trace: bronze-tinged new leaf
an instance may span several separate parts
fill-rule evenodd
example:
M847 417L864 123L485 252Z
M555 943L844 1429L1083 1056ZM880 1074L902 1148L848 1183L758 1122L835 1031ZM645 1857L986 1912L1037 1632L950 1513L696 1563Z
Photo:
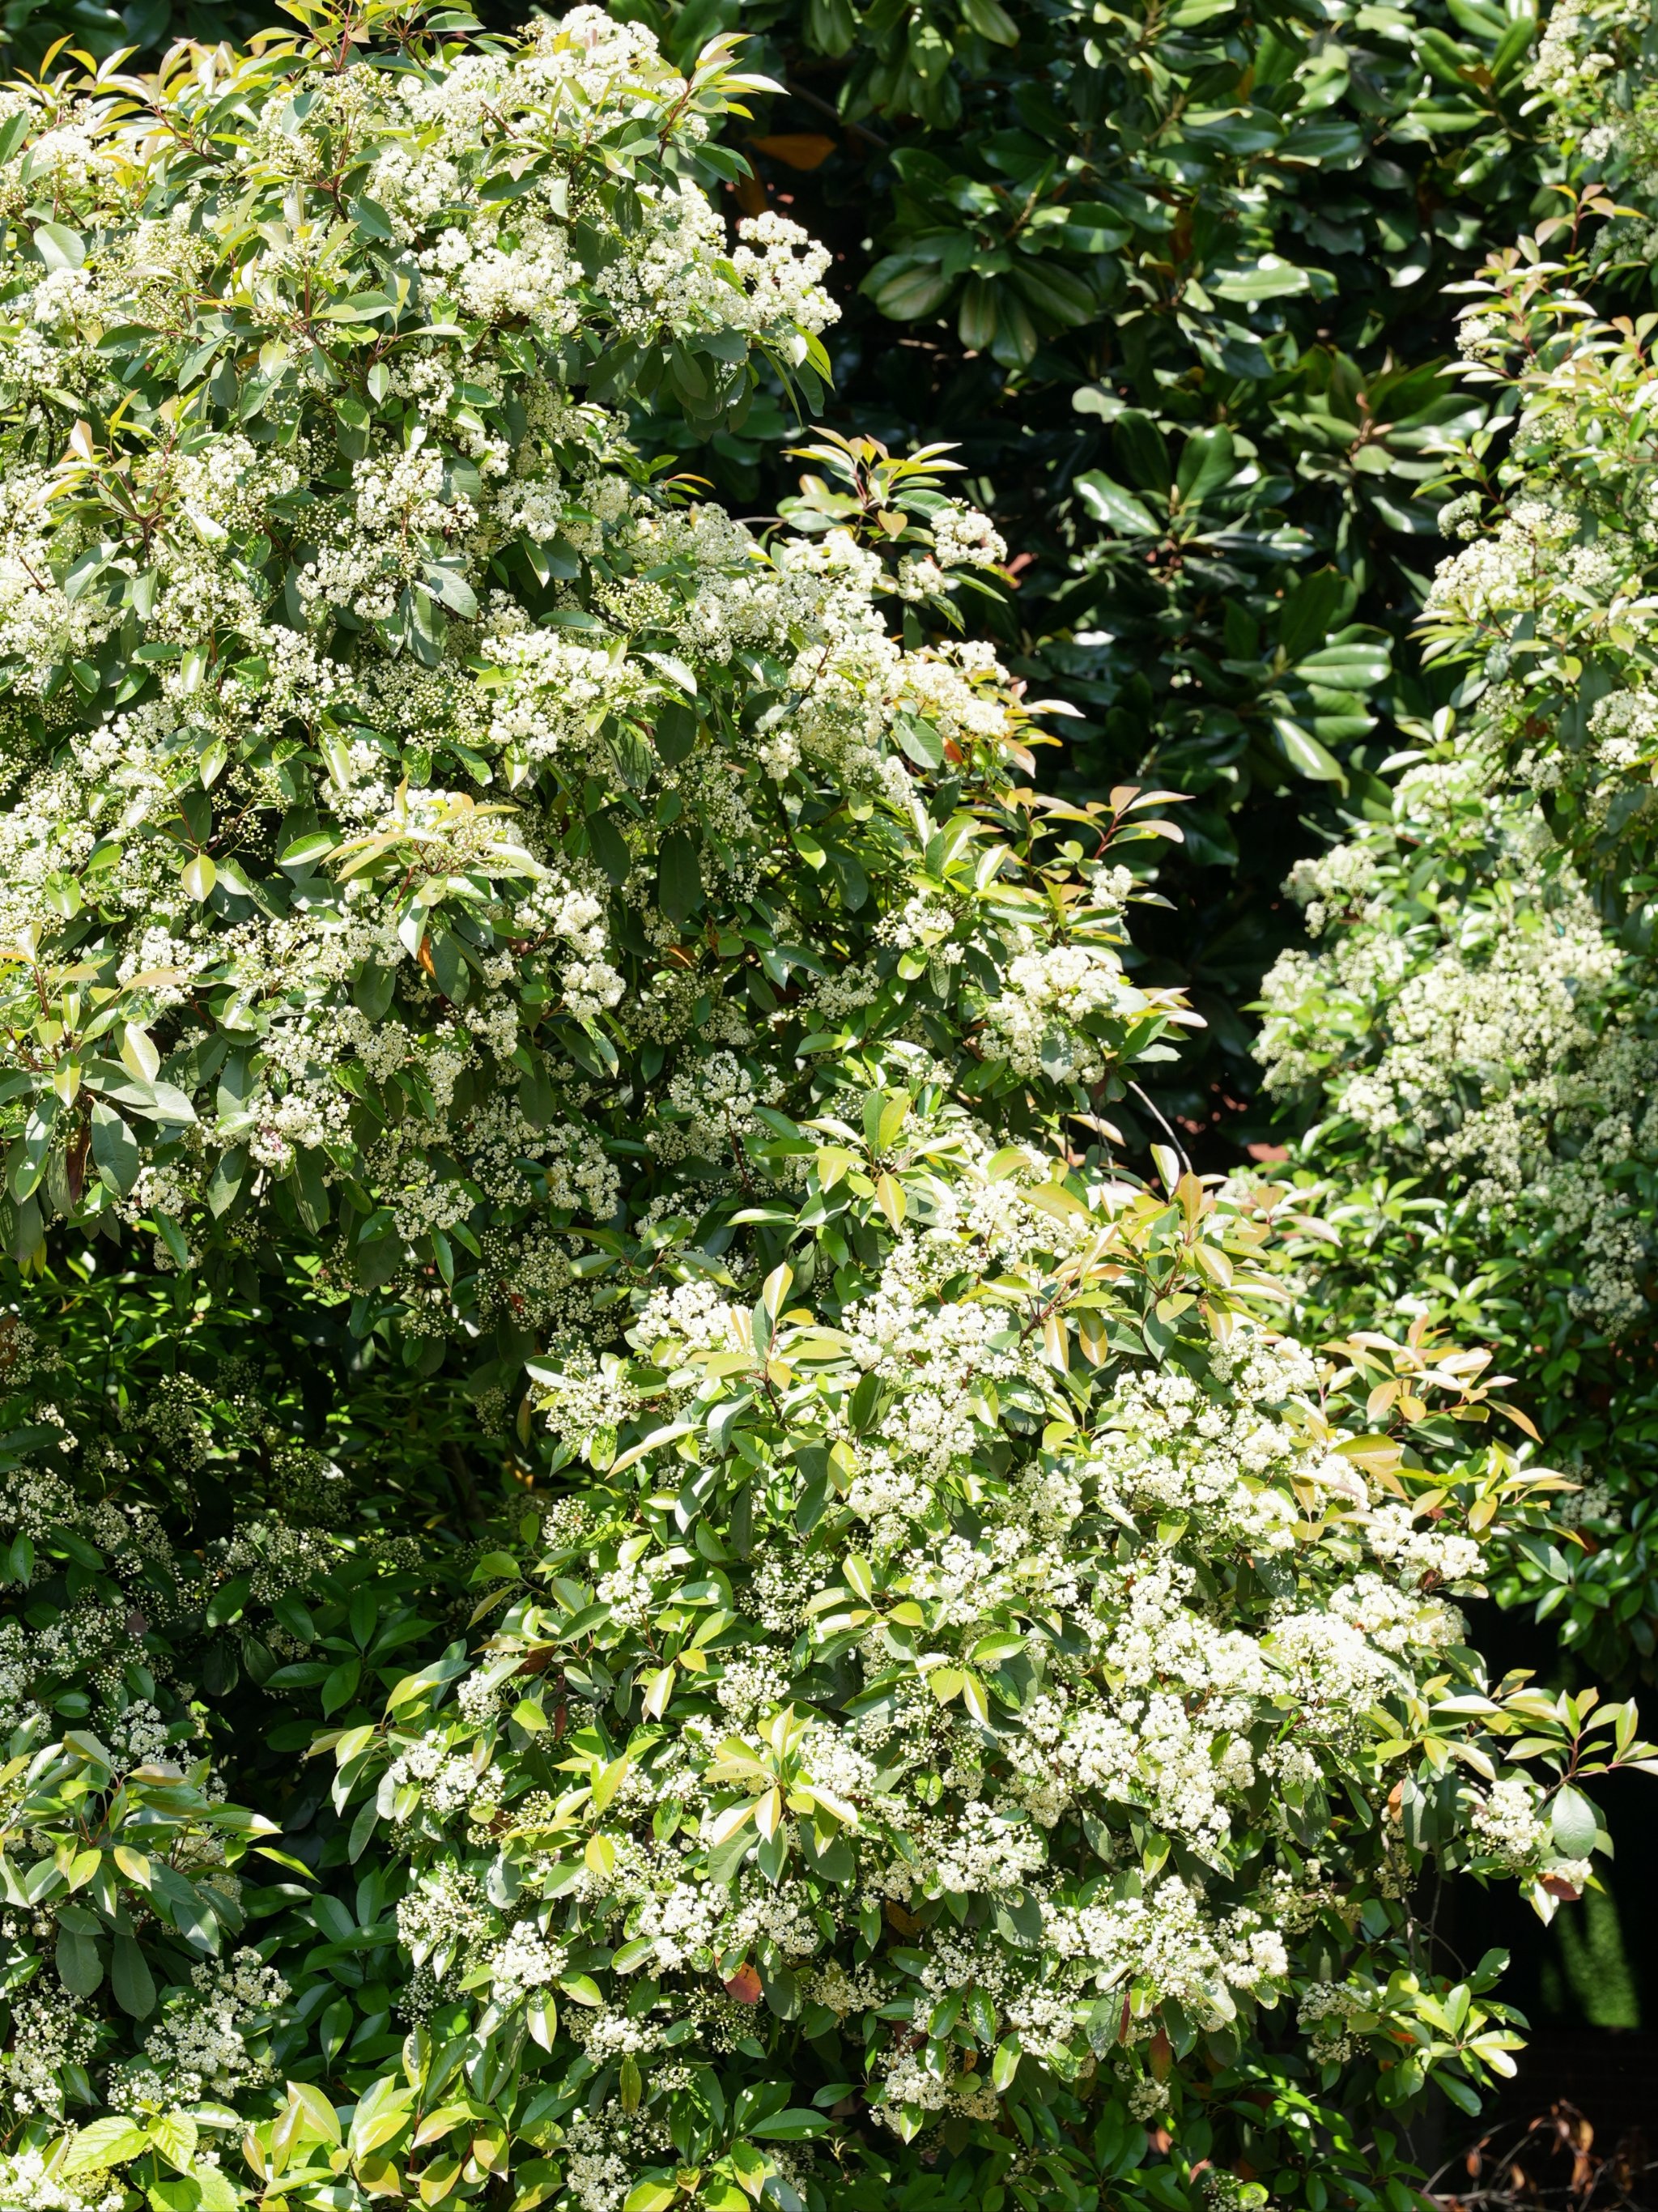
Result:
M762 1991L760 1976L752 1965L746 1962L724 1983L726 1993L739 2003L750 2007L758 2005L761 2001Z

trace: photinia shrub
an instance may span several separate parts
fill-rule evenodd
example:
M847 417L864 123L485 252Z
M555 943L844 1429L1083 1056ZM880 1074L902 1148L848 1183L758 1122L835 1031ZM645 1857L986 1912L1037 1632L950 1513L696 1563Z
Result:
M1447 448L1447 532L1457 540L1426 592L1421 626L1427 659L1455 678L1455 708L1412 727L1388 800L1349 819L1345 839L1291 878L1317 943L1284 955L1266 980L1260 1054L1268 1083L1311 1123L1291 1170L1303 1188L1319 1185L1324 1243L1306 1243L1307 1324L1349 1328L1400 1310L1497 1340L1524 1374L1548 1455L1581 1484L1564 1514L1570 1540L1528 1544L1505 1583L1598 1668L1651 1670L1658 1614L1649 1534L1654 1510L1655 1380L1650 1362L1655 1200L1652 785L1658 726L1653 681L1649 319L1627 314L1650 294L1651 58L1638 12L1601 19L1572 9L1552 17L1542 54L1577 180L1549 217L1461 289L1466 380L1487 405L1478 433Z
M1641 13L1616 0L1544 9L1521 0L1379 7L1351 0L1040 1L621 0L683 65L715 28L753 32L761 64L780 84L732 135L758 172L732 188L744 207L784 206L834 248L844 319L829 333L841 429L953 439L1017 562L1017 586L985 620L1021 672L1079 710L1044 775L1073 792L1130 780L1176 786L1193 799L1161 877L1176 914L1145 916L1140 937L1163 981L1187 982L1208 1024L1144 1081L1163 1113L1231 1142L1262 1136L1248 1005L1295 921L1278 884L1353 795L1379 796L1393 714L1423 708L1409 634L1434 554L1443 439L1479 424L1479 398L1442 374L1455 349L1455 283L1540 214L1564 167L1551 117L1573 94L1578 56L1632 45ZM698 445L693 461L747 511L776 504L786 479L787 412L762 397L742 427ZM683 436L657 421L644 434L685 454Z
M1493 1958L1467 1972L1441 1958L1418 1904L1430 1866L1520 1882L1543 1912L1588 1882L1602 1833L1583 1780L1652 1757L1631 1710L1488 1680L1456 1604L1546 1521L1551 1485L1490 1426L1514 1420L1485 1356L1355 1337L1317 1357L1272 1325L1278 1286L1258 1215L1163 1147L1135 1175L1113 1114L1193 1014L1138 970L1127 923L1170 793L1059 805L1029 776L1042 707L965 628L963 607L1005 551L986 518L949 495L950 458L820 435L790 517L756 536L630 444L620 408L663 393L711 422L739 414L762 362L816 398L823 257L774 218L729 241L707 195L732 168L709 133L746 86L724 43L682 78L645 33L583 9L519 40L475 40L452 21L305 9L306 32L5 94L0 620L4 738L5 1519L0 2191L98 2212L466 2204L579 2212L954 2203L1373 2203L1430 2082L1469 2111L1517 2041Z

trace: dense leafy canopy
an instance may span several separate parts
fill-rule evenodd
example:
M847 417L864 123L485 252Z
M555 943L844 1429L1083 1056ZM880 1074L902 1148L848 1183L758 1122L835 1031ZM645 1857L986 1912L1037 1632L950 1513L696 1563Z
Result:
M1539 189L1560 167L1546 119L1559 89L1520 0L1432 0L1408 9L1315 0L1142 0L1115 8L1048 0L854 8L848 0L627 0L682 68L715 33L740 30L773 84L724 135L758 171L726 186L750 214L785 204L836 257L834 422L893 447L954 438L1014 557L1013 589L981 612L1020 676L1078 711L1042 780L1096 793L1127 779L1187 793L1182 846L1164 866L1179 922L1147 916L1139 955L1155 981L1186 984L1206 1021L1146 1082L1163 1112L1197 1129L1261 1137L1247 1006L1294 923L1278 884L1308 838L1301 817L1364 791L1390 747L1377 714L1423 708L1406 638L1434 557L1439 439L1476 421L1478 404L1439 375L1454 344L1444 289L1540 212ZM777 506L793 491L793 410L768 378L740 422L686 419L677 386L658 391L641 429L647 451L676 453L747 509ZM179 34L246 35L268 11L135 4L119 12L55 0L18 15L15 51L32 64L63 33L99 55ZM483 7L492 29L517 25L517 0ZM1157 1127L1130 1101L1125 1124L1144 1142Z
M1649 293L1650 60L1637 20L1559 44L1563 130L1583 173L1558 211L1465 288L1467 382L1489 410L1479 430L1452 453L1447 522L1466 543L1441 564L1424 609L1427 653L1457 677L1456 708L1416 728L1393 795L1293 883L1319 940L1315 952L1289 952L1267 980L1261 1052L1272 1085L1312 1117L1296 1173L1342 1194L1325 1217L1344 1249L1312 1271L1320 1313L1337 1328L1401 1308L1495 1341L1524 1373L1549 1455L1582 1480L1569 1540L1533 1545L1509 1586L1600 1669L1651 1671L1658 1613L1650 1531L1655 1508L1653 1050L1651 583L1649 319L1627 316Z
M1538 187L1558 166L1544 119L1558 88L1537 58L1534 15L1515 0L1389 8L1351 3L1032 4L858 8L839 0L629 0L683 68L715 32L740 30L775 86L725 134L759 172L727 187L750 214L783 204L835 252L841 321L829 333L838 426L897 445L953 437L1016 557L1017 590L982 614L1021 675L1079 710L1047 780L1100 792L1123 780L1175 786L1193 797L1174 871L1179 925L1151 919L1140 936L1156 981L1188 982L1206 1023L1147 1086L1169 1115L1232 1130L1254 1084L1244 1007L1292 924L1277 885L1307 836L1297 817L1367 782L1388 746L1375 717L1417 692L1405 638L1434 557L1436 441L1478 408L1437 374L1453 349L1444 288L1539 212ZM791 410L768 382L743 419L706 434L655 396L647 449L677 452L746 509L776 505L793 489ZM32 7L15 26L19 55L34 64L52 36L71 32L95 53L210 29L185 7L103 9ZM211 35L243 34L268 18L258 8L215 11ZM496 0L484 18L509 29L522 11Z
M1419 1912L1429 1869L1520 1883L1541 1913L1582 1888L1605 1838L1584 1781L1652 1758L1630 1709L1487 1679L1457 1604L1546 1535L1559 1480L1530 1466L1488 1354L1357 1334L1319 1354L1285 1334L1265 1210L1158 1146L1136 1174L1118 1120L1193 1013L1127 964L1170 794L1127 783L1084 805L1042 796L1030 750L1046 710L966 620L1006 546L950 488L950 458L818 434L789 519L755 535L634 442L624 408L738 422L770 380L815 401L834 306L811 240L773 212L731 240L708 196L738 172L718 134L753 88L720 41L679 75L646 32L586 9L510 42L385 10L257 44L4 94L0 350L7 1314L0 2190L71 2212L478 2204L595 2212L809 2205L1380 2203L1430 2084L1470 2112L1516 2041L1491 1960L1448 1972Z
M752 56L786 87L740 136L767 185L836 249L847 317L830 337L838 422L884 438L955 437L1019 563L1017 590L993 624L1017 671L1080 709L1048 777L1096 791L1132 777L1190 793L1181 853L1164 868L1179 918L1141 932L1158 980L1187 981L1207 1024L1151 1087L1170 1115L1230 1128L1254 1088L1245 1006L1292 925L1278 884L1306 838L1297 817L1370 782L1389 745L1376 714L1419 699L1406 636L1435 557L1439 440L1478 420L1479 401L1439 374L1454 353L1453 307L1442 291L1526 225L1560 158L1545 125L1556 91L1532 11L1517 5L1068 5L665 4L638 3L682 61L714 25L756 33ZM750 504L778 498L785 422L760 409L697 462Z

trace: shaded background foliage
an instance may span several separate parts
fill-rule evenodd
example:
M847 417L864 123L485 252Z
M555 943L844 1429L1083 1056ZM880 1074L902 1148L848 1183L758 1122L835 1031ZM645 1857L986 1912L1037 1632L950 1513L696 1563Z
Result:
M1164 1086L1163 1106L1193 1131L1234 1121L1253 1088L1244 1009L1264 967L1295 927L1277 896L1284 870L1342 781L1362 792L1383 755L1374 720L1407 681L1388 669L1437 553L1430 444L1469 402L1439 374L1454 352L1445 287L1477 265L1485 240L1511 234L1536 200L1548 166L1526 110L1533 19L1462 0L1448 8L1186 5L916 8L647 6L639 8L681 55L717 23L757 33L758 58L789 89L757 114L749 148L764 189L836 248L846 319L829 337L838 378L831 420L890 441L955 438L1020 568L1001 635L1031 684L1081 709L1055 779L1094 792L1133 777L1187 792L1186 856L1167 882L1181 918L1151 941L1162 980L1189 981L1211 1028ZM703 464L727 492L768 505L786 477L785 427L756 412L744 434L716 437Z

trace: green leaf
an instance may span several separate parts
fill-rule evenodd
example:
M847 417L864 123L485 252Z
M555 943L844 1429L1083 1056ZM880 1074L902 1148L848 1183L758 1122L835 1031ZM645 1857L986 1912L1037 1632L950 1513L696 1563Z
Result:
M624 2201L623 2212L666 2212L675 2203L679 2193L676 2185L670 2180L646 2178L635 2184Z
M1581 1859L1588 1857L1594 1849L1599 1825L1594 1805L1583 1794L1571 1785L1564 1785L1553 1799L1551 1829L1554 1847L1563 1858Z
M407 2124L409 2110L420 2094L418 2088L397 2081L393 2076L383 2075L374 2082L357 2105L345 2141L354 2160L360 2160L393 2140Z
M1134 488L1153 495L1160 511L1174 480L1166 438L1161 426L1142 409L1124 409L1117 417L1113 434L1113 449Z
M1300 773L1311 780L1345 784L1345 774L1339 763L1307 729L1285 716L1274 716L1272 726L1279 749L1286 761Z
M1293 664L1322 644L1331 629L1342 619L1352 602L1355 588L1349 579L1327 568L1303 579L1286 595L1279 615L1278 641L1285 658Z
M902 749L910 759L924 769L935 770L942 767L944 759L943 743L937 732L932 726L914 714L902 714L894 719L894 732Z
M288 2100L287 2110L292 2116L300 2138L337 2146L342 2145L344 2138L339 2115L331 2100L317 2085L290 2081L287 2084Z
M188 895L198 902L204 902L211 895L217 880L217 868L212 858L203 851L192 856L181 871L181 881Z
M161 2177L150 2182L144 2194L150 2212L201 2212L203 2196L200 2185L193 2177L176 2175Z
M993 285L984 278L973 276L965 285L958 313L957 327L962 343L970 350L982 351L989 349L995 337L998 324L997 293Z
M1333 644L1306 655L1297 663L1297 674L1311 682L1363 692L1386 680L1392 669L1392 658L1387 639L1379 637L1370 641Z
M975 33L993 43L1011 47L1018 44L1018 31L1013 21L996 0L960 0L963 18Z
M861 285L880 313L898 321L917 320L937 313L953 291L956 281L935 263L911 260L900 255L878 264Z
M64 2172L71 2176L121 2164L139 2155L148 2148L149 2138L144 2129L134 2121L124 2117L110 2117L94 2121L77 2131L64 2159Z
M541 1990L531 1992L525 2005L525 2027L532 2040L543 2050L550 2052L556 2039L558 2019L556 2003L550 1991Z
M1223 425L1196 431L1188 436L1182 449L1175 477L1175 484L1184 505L1199 506L1213 492L1229 483L1236 469L1236 442L1230 431Z
M589 816L586 824L590 848L596 861L611 884L618 888L626 881L631 867L631 855L625 840L610 815L600 813Z
M1085 278L1052 258L1034 259L1021 256L1010 272L1011 282L1027 301L1063 329L1079 328L1091 321L1100 310L1097 297Z
M122 1116L100 1099L93 1100L91 1110L91 1145L93 1158L101 1181L117 1195L125 1197L135 1188L143 1160L139 1145Z
M681 926L703 904L703 890L696 845L686 830L673 829L664 836L658 854L657 902L665 918Z
M826 2115L804 2107L795 2107L750 2122L746 2130L750 2138L772 2141L801 2141L825 2132L830 2124Z
M78 232L58 222L47 222L38 226L33 233L33 243L40 258L49 270L81 269L85 264L87 249L85 240Z
M1211 273L1204 278L1206 288L1216 296L1232 301L1255 302L1305 293L1311 288L1308 272L1273 253L1262 255L1254 266Z
M377 202L360 194L349 202L349 210L351 219L361 235L378 242L394 242L396 232L386 210Z
M103 1978L103 1965L97 1943L92 1936L60 1926L55 1949L55 1960L59 1978L73 1995L89 1997L100 1987Z
M452 611L466 619L474 618L477 612L477 602L472 588L465 578L451 568L438 564L428 569L423 580L428 591Z
M147 2019L156 2008L156 1993L150 1970L134 1937L117 1933L112 1941L110 1979L114 1996L121 2008L136 2019Z
M237 1618L250 1596L252 1589L252 1575L245 1573L228 1579L215 1590L204 1610L204 1623L210 1628L221 1627Z
M148 2124L151 2141L159 2154L180 2173L189 2172L199 2141L197 2122L185 2112L176 2111L155 2116Z
M397 300L376 290L352 295L321 307L313 311L320 319L346 325L360 324L375 320L397 307Z
M1432 2076L1435 2085L1469 2117L1478 2117L1483 2108L1483 2099L1476 2087L1467 2081L1439 2069Z
M463 1004L470 993L471 975L459 935L434 921L425 942L437 987L452 1004Z
M360 1861L372 1838L379 1821L378 1805L372 1796L359 1809L354 1820L348 1842L348 1862L354 1865Z
M1077 477L1076 488L1090 514L1114 530L1133 536L1159 535L1162 526L1136 496L1101 472L1094 470Z
M1114 253L1132 239L1134 227L1116 209L1100 202L1072 202L1066 209L1066 220L1053 234L1059 243L1070 251L1096 258Z
M331 831L316 831L296 838L278 854L277 865L283 868L308 873L313 863L327 856L334 848L338 841Z
M652 733L657 750L664 762L671 767L689 758L695 744L699 724L695 709L683 701L670 698L660 701L655 709Z

